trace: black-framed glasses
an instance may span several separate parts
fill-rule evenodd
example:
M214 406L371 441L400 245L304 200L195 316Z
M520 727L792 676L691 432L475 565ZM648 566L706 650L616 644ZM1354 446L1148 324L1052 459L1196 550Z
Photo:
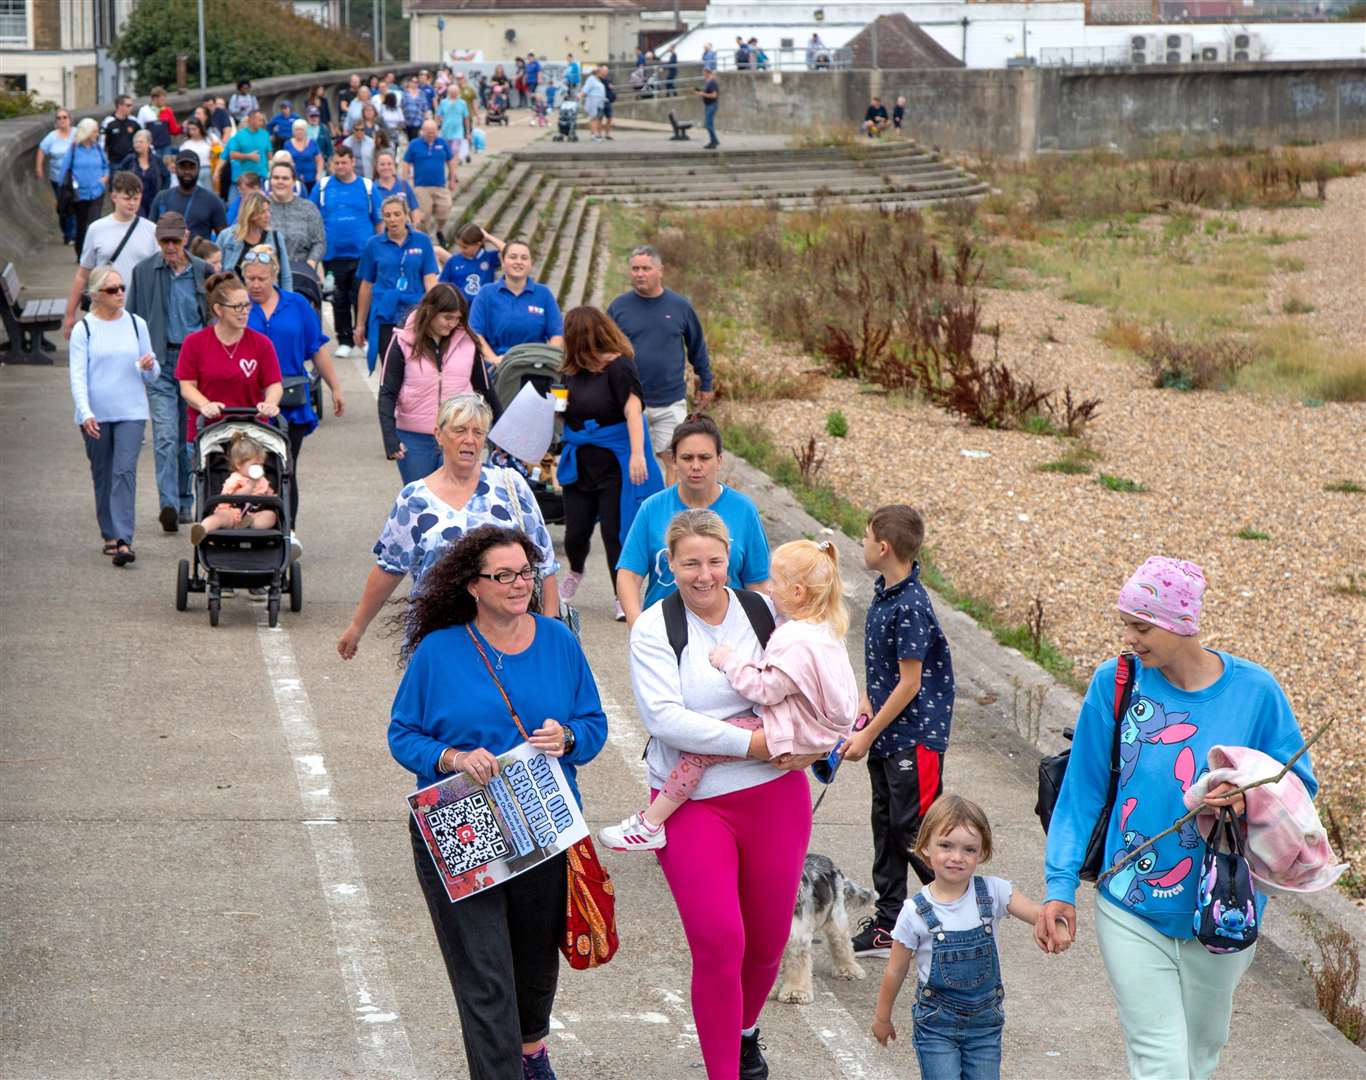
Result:
M536 572L534 568L529 565L518 571L503 569L491 574L485 573L480 573L476 576L494 581L501 585L507 586L512 584L518 579L526 581L533 581Z
M249 301L237 304L220 303L218 306L237 313L242 313L248 311L252 305Z
M103 294L112 295L123 294L126 290L126 286L122 284L100 288L98 291Z

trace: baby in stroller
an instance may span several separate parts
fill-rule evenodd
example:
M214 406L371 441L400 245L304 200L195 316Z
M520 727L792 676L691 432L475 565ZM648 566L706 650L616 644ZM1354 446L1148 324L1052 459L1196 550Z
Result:
M576 129L577 125L578 103L573 93L567 91L562 99L557 111L558 115L558 131L552 140L557 142L566 141L578 141Z
M506 91L501 88L501 84L496 84L493 90L486 116L486 123L490 125L499 124L506 125L508 121L507 111L509 106L509 100Z
M266 451L263 446L244 432L237 432L229 445L228 456L232 471L224 482L220 494L226 496L274 496L275 492L265 476ZM277 519L276 511L268 509L256 509L250 504L244 505L220 504L201 522L193 526L190 539L196 547L212 532L223 528L269 529L275 526Z

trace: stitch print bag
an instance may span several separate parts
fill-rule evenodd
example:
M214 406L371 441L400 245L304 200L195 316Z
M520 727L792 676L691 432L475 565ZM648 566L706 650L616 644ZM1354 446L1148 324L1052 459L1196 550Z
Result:
M1194 917L1195 935L1208 952L1219 954L1238 952L1252 945L1257 940L1256 896L1248 864L1244 856L1241 830L1231 807L1225 806L1208 833L1197 892L1197 907Z

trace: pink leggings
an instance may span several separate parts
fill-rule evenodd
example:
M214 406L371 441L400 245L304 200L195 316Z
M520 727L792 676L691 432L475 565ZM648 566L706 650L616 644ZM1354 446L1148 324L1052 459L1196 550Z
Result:
M662 789L662 793L674 802L684 802L690 800L706 768L714 764L743 759L722 755L710 755L683 753L679 763L671 772ZM750 731L758 730L763 726L761 718L751 711L728 718L723 722Z
M811 831L811 802L805 772L784 772L778 779L715 798L688 801L669 820L667 845L656 853L680 914L693 961L691 995L694 1019L709 1080L737 1080L741 1030L755 1024L774 983L790 931L795 901Z

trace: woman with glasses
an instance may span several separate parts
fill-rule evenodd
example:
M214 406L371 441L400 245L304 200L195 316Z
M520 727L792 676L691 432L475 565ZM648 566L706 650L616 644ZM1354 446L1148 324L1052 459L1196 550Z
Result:
M54 129L44 136L35 155L35 171L38 179L50 182L55 197L59 192L66 156L74 142L70 111L58 109ZM76 232L76 220L74 212L57 213L64 244L69 245L73 242Z
M296 527L298 508L298 462L303 440L320 423L308 387L306 362L310 360L331 391L335 416L342 417L345 407L344 399L319 318L308 301L298 294L281 291L277 286L277 269L271 249L263 245L246 252L241 271L252 304L247 327L268 337L275 348L283 379L299 380L304 388L302 404L284 406L282 410L288 424L287 432L295 481L290 490L290 522Z
M247 251L261 244L268 245L279 262L279 281L282 288L292 292L293 276L284 239L278 230L272 228L270 202L261 191L252 191L242 198L236 224L221 233L219 238L225 270L240 274L240 265Z
M423 577L453 543L483 524L510 529L520 524L538 552L534 563L544 582L543 612L551 616L560 611L555 576L559 568L549 534L531 489L517 471L483 463L486 435L494 417L488 403L478 394L465 392L443 402L437 414L434 434L442 455L442 464L428 475L402 487L373 551L376 557L351 623L338 640L337 649L343 659L352 659L367 628L406 575L412 575L412 594L423 589Z
M251 305L245 286L235 273L225 272L212 276L204 282L210 309L217 322L190 335L182 343L175 374L185 401L200 416L199 427L220 417L224 408L254 408L266 420L278 416L283 389L278 359L270 338L247 327Z
M136 560L132 545L135 512L137 463L149 414L146 387L158 378L160 369L151 346L146 322L125 310L126 291L121 275L111 264L97 266L89 276L90 313L77 324L70 338L70 384L75 407L75 421L82 433L94 485L96 513L105 553L118 568Z
M525 741L509 710L524 719L527 743L558 761L577 800L576 768L592 760L605 744L607 727L595 680L575 636L556 620L528 612L540 549L523 531L486 525L466 533L434 566L402 615L404 676L393 703L388 738L392 755L423 787L457 771L484 785L499 771L498 756ZM511 1077L555 1080L546 1046L559 969L559 943L564 934L567 872L563 853L451 904L416 824L409 822L414 863L457 1005L469 1076L490 1080Z

